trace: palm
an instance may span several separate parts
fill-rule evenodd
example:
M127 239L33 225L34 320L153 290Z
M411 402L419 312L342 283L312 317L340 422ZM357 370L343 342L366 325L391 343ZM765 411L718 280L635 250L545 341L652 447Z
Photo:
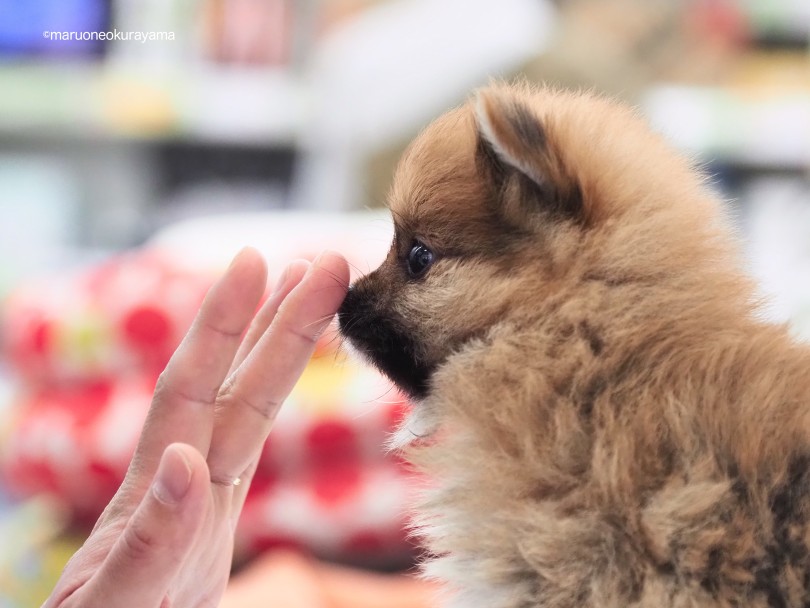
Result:
M194 558L172 583L167 594L172 601L172 605L183 606L217 606L228 582L232 562L233 544L233 535L231 527L228 523L229 518L227 513L223 513L211 494L210 511L206 514L204 526L192 551Z

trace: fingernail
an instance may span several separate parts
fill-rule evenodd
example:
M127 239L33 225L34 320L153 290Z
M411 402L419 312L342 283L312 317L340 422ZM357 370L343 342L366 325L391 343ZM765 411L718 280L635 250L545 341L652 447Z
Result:
M246 248L242 248L237 253L232 259L228 267L228 269L232 268L237 262L238 260L241 256L245 249Z
M231 262L228 268L229 269L233 267L237 262L245 253L248 249L252 249L251 248L250 246L244 246L246 247L242 247L234 257Z
M313 260L309 269L308 268L308 273L312 272L316 266L318 266L323 259L324 257L324 253L326 252L322 252Z
M166 504L175 504L180 502L185 496L189 488L191 479L191 470L187 461L177 446L170 444L163 453L153 485L153 491L158 500Z
M274 295L281 291L289 276L290 272L290 266L288 265L281 274L276 283L272 292L272 295Z

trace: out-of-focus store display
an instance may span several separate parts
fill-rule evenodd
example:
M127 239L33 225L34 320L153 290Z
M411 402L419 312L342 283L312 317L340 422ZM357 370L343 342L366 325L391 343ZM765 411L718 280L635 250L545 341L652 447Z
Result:
M306 559L298 554L283 551L273 553L259 560L246 572L233 577L220 608L263 608L267 606L288 606L302 608L435 608L440 591L432 584L409 575L365 572Z
M324 248L341 250L360 273L374 267L388 245L391 227L385 212L354 215L345 211L381 206L396 159L421 126L492 78L520 78L560 86L593 88L635 103L661 133L699 162L728 204L774 318L791 321L799 334L810 334L810 2L794 0L318 0L0 0L0 341L0 539L0 591L0 608L36 607L124 474L157 375L188 325L206 287L239 248L250 243L266 254L272 279L291 257L311 258ZM240 560L279 545L380 569L409 566L414 558L403 520L408 498L418 482L381 445L405 404L380 377L325 343L280 416L264 454L236 539ZM267 567L331 597L342 578L295 559ZM424 588L414 588L413 606L425 603Z
M56 279L27 283L11 291L5 304L3 357L17 385L0 412L0 473L6 493L16 499L46 500L60 515L59 527L72 523L88 530L122 480L135 447L157 377L190 324L208 286L241 244L254 243L267 258L272 282L289 259L314 256L323 246L345 251L354 267L379 264L390 236L377 213L338 216L270 214L218 217L174 226L138 250ZM377 373L354 362L338 349L339 339L332 330L322 336L314 357L279 416L259 462L237 531L236 550L240 561L270 548L294 548L341 561L397 567L409 563L414 549L403 533L404 517L415 486L412 473L383 446L407 406L404 398ZM31 503L9 516L8 523L33 519ZM38 539L44 547L63 546L60 536ZM24 553L22 540L4 545L3 551ZM36 560L36 572L54 582L51 570ZM41 522L54 512L41 508L35 512ZM210 243L211 225L216 225L220 241Z
M762 286L762 291L768 298L770 313L775 319L790 320L796 333L810 340L810 203L810 183L797 177L791 178L767 176L747 181L745 188L741 193L741 198L747 204L744 222L752 270Z

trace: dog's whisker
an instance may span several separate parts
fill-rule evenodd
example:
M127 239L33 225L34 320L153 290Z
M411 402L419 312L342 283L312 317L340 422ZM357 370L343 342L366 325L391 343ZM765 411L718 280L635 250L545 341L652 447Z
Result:
M384 397L385 397L391 393L391 391L395 389L395 387L393 386L389 386L387 390L383 393L377 397L371 399L366 402L375 403L380 403Z
M338 275L331 271L322 267L319 269L324 272L332 278L335 282L335 283L344 288L348 289L349 283L340 278Z
M304 328L309 328L320 324L327 320L332 318L335 315L331 314L327 314L329 315L324 315L304 325Z
M356 265L352 263L347 261L348 264L350 268L355 270L359 275L362 275L363 273L361 269Z

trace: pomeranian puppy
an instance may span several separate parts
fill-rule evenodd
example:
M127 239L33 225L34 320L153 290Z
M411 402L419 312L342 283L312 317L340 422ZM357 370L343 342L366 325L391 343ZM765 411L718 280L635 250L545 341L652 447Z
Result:
M644 607L810 607L810 347L792 340L786 327L765 322L721 207L691 163L677 154L630 109L594 95L494 84L432 124L411 145L398 168L389 202L396 228L393 243L385 263L352 286L339 312L341 331L351 344L415 399L414 411L398 435L408 457L435 479L415 521L427 545L426 573L447 583L450 606L495 608Z

